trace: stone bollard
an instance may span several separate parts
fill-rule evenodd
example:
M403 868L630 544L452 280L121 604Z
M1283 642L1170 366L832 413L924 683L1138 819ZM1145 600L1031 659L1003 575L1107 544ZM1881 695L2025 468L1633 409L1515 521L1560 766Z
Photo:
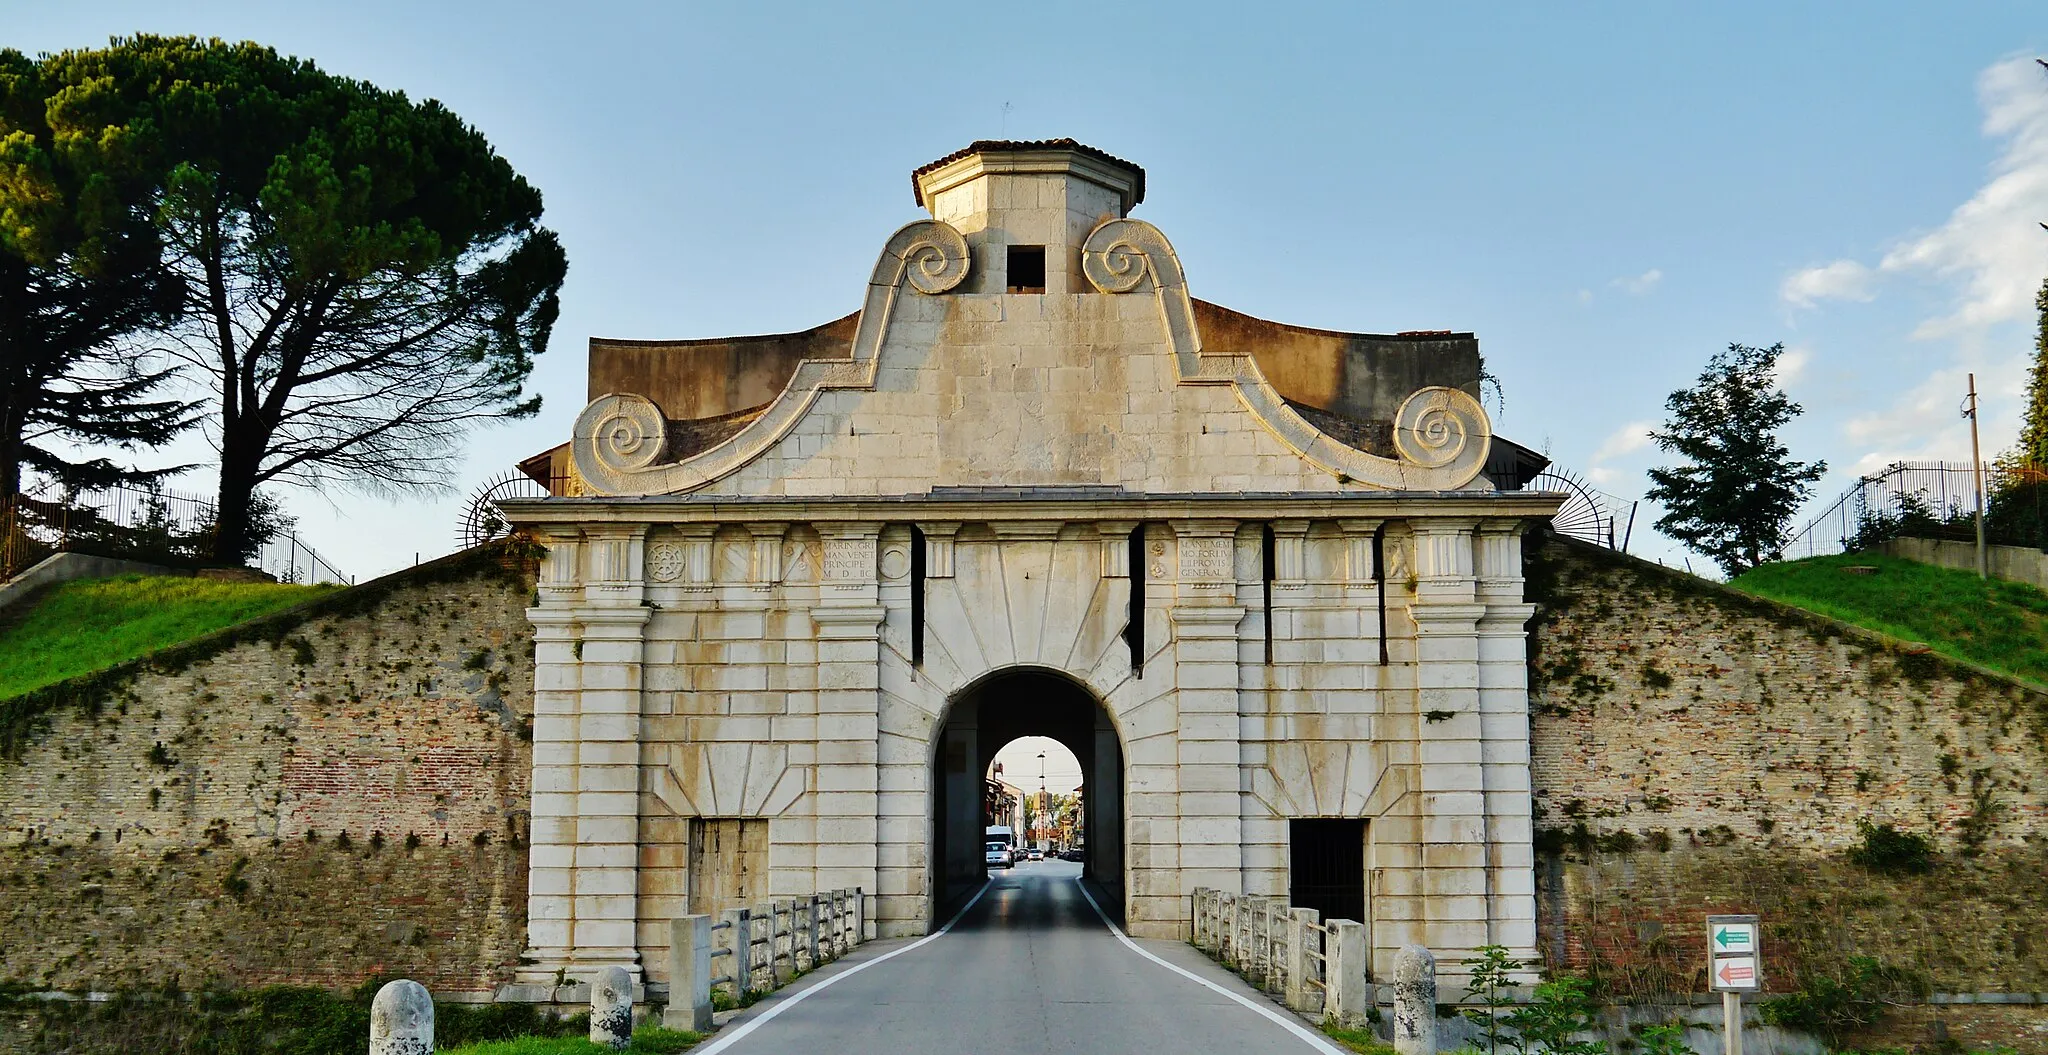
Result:
M1394 989L1393 1044L1399 1055L1435 1055L1437 1048L1435 959L1428 949L1419 945L1408 945L1401 948L1395 958Z
M666 1028L708 1033L712 1027L711 979L712 975L711 918L707 915L687 915L671 920L669 957L670 989L669 1002L662 1017Z
M383 985L374 997L370 1019L369 1055L429 1055L434 1052L434 1009L430 994L424 986L412 980L398 979Z
M591 1014L589 1036L590 1042L614 1051L622 1051L629 1045L633 1031L633 988L630 975L623 967L614 966L603 969L591 983Z
M1287 917L1288 935L1285 974L1284 1004L1292 1010L1310 1011L1311 990L1308 984L1316 961L1311 954L1320 950L1314 947L1321 939L1320 914L1316 909L1292 908Z

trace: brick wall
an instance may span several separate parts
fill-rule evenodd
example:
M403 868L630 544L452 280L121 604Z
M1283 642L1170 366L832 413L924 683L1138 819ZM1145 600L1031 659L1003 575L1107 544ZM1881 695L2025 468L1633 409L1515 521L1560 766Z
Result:
M508 976L524 942L532 641L524 613L532 589L523 554L480 549L346 591L128 668L5 704L17 756L0 760L0 980L67 990L161 984L246 986L277 982L350 986L381 972L401 972L439 991L485 990Z
M1532 544L1528 588L1540 607L1531 636L1532 772L1539 846L1539 931L1547 959L1602 973L1621 994L1704 990L1703 917L1712 912L1758 912L1764 916L1770 988L1800 988L1810 972L1832 970L1850 953L1873 955L1947 992L2048 991L2048 694L1823 619L1604 550L1554 539ZM1934 838L1942 853L1927 875L1878 874L1847 860L1860 839L1858 822L1885 823Z

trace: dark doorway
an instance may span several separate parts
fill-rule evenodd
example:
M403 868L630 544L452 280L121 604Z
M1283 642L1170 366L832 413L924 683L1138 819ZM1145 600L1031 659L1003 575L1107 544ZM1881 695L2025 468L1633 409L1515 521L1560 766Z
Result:
M1342 919L1365 922L1364 819L1296 819L1290 821L1290 904L1318 910L1323 920Z
M1123 906L1123 753L1120 739L1104 708L1089 691L1070 678L1051 670L1017 669L993 675L961 692L952 703L934 745L932 775L932 851L929 864L934 925L986 881L984 796L986 775L997 751L1019 737L1040 736L1057 740L1081 765L1082 872L1105 910L1120 918Z

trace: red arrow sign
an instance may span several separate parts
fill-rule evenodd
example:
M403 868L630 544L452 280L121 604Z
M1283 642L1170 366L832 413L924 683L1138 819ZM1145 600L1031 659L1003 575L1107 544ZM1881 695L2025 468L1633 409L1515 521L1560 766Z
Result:
M1718 975L1721 981L1728 986L1740 982L1752 982L1755 978L1755 970L1753 966L1745 965L1739 965L1732 961L1726 961L1721 965Z

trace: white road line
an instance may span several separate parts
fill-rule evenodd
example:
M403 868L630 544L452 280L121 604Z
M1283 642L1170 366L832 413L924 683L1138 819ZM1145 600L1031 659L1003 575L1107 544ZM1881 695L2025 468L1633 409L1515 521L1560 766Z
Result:
M1169 962L1140 947L1110 920L1077 877L1075 881L1081 894L1112 934L1127 947L1146 959L1206 988L1230 999L1278 1024L1324 1055L1351 1055L1346 1050L1335 1046L1328 1040L1312 1031L1291 1015L1279 1012L1265 1002L1253 1000Z
M692 1055L716 1055L763 1024L811 996L866 969L921 947L946 935L982 897L993 882L992 876L961 909L939 930L917 941L837 973L776 1003L758 1016L750 1018L730 1033L721 1033L709 1044L692 1049Z

